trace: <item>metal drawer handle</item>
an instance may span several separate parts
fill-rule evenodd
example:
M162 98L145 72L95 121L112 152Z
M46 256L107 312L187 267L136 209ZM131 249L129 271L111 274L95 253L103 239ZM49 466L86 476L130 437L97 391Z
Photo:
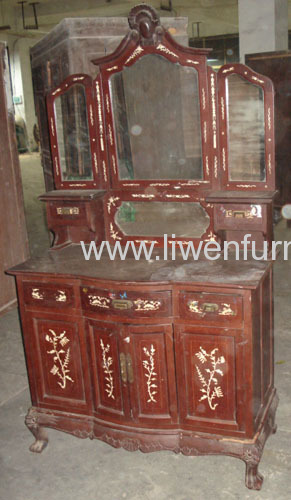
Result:
M132 308L133 307L133 303L131 300L125 299L113 299L112 302L112 306L114 309L123 310L127 310Z
M127 369L128 379L129 383L133 383L134 381L134 376L132 360L131 355L128 353L126 356L127 365Z
M202 307L203 312L208 312L212 313L218 311L219 307L218 304L214 303L210 303L204 302L206 303L203 303L201 307Z
M202 315L204 316L207 313L216 313L221 316L235 316L236 312L232 309L230 304L226 303L222 303L219 307L219 304L213 303L209 303L205 302L200 306L198 301L193 300L188 302L188 308L190 312Z
M225 214L226 218L233 218L231 217L238 218L245 218L250 219L257 218L261 218L261 207L259 206L251 206L253 207L249 210L231 210L233 209L226 210Z
M121 352L119 356L120 360L120 368L122 381L123 383L127 383L127 374L126 359L125 354Z
M57 215L77 215L81 212L80 211L78 207L57 207L56 211L57 213Z
M235 218L245 218L247 216L248 212L246 211L239 211L237 210L233 212Z

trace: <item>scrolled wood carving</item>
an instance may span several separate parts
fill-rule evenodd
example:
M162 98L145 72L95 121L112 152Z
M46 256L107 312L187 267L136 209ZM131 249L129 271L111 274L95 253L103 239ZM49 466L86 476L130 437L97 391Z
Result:
M150 6L143 4L141 4L134 7L131 11L128 18L129 25L132 30L134 35L139 38L142 45L156 45L160 40L163 34L163 29L160 24L160 20L158 15L155 9Z
M113 436L106 433L99 436L95 435L94 437L103 441L112 446L116 448L122 448L128 451L135 451L139 450L146 453L151 452L165 450L172 451L178 454L180 450L178 446L174 445L175 446L168 446L163 443L158 441L154 441L146 442L142 440L134 438L129 438L127 437L118 439Z

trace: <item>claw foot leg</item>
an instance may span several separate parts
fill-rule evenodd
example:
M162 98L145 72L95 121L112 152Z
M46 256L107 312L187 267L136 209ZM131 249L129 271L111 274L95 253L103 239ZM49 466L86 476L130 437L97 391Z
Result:
M37 414L30 410L25 419L25 423L28 428L31 432L35 438L35 442L29 447L30 451L38 453L41 453L48 443L48 438L44 428L38 424L37 418Z
M246 462L246 470L245 483L246 485L249 489L260 490L262 486L263 481L263 477L258 471L258 463L254 463Z

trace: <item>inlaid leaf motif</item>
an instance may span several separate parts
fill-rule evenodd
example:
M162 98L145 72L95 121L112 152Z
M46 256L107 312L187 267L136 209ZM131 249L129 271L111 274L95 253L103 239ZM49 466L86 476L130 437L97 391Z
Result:
M102 351L103 368L104 370L106 383L105 386L105 390L107 394L108 398L116 399L115 398L113 391L114 391L114 383L112 375L114 371L110 369L113 363L113 359L109 356L107 357L108 352L109 354L110 349L110 345L108 344L105 346L103 341L101 337L100 340L100 344Z
M155 371L155 362L154 358L155 354L155 349L152 343L149 351L146 347L143 347L143 350L148 359L144 359L142 362L145 370L145 376L147 380L147 389L149 398L146 402L152 402L156 403L157 402L154 396L159 392L156 390L158 387L156 383L157 379L157 374Z
M203 364L208 363L208 366L212 366L212 369L208 368L204 368L204 372L208 375L204 376L202 373L198 365L195 365L198 377L202 387L201 386L200 391L204 394L199 398L199 403L207 398L210 409L213 410L218 406L218 403L213 403L214 399L224 397L223 391L219 385L218 387L218 380L217 375L223 376L224 374L221 368L217 366L225 363L225 358L222 356L216 358L216 353L218 350L218 348L213 349L210 353L206 353L208 352L200 346L200 351L194 354L199 360Z
M51 344L52 344L52 349L46 352L53 356L53 360L54 364L50 371L54 376L58 376L61 380L57 382L63 390L66 386L67 380L74 382L74 381L69 374L71 370L68 368L70 360L70 348L68 348L66 352L64 349L60 349L59 346L64 347L70 340L65 336L66 332L65 330L58 335L53 329L49 329L50 335L48 334L45 335L45 340Z

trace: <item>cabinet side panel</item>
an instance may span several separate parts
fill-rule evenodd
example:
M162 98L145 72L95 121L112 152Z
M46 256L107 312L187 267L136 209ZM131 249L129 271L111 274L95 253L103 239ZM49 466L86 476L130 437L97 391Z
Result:
M252 299L252 316L253 320L252 325L252 333L253 355L252 359L253 369L253 415L255 420L260 410L262 403L262 354L261 350L262 334L262 321L261 298L261 293L260 288L253 292Z
M273 364L272 360L273 356L272 354L273 348L272 335L273 337L272 324L272 308L271 285L271 277L269 273L265 279L262 285L262 354L262 387L263 391L262 396L265 401L268 397L269 390L272 386L272 382Z

